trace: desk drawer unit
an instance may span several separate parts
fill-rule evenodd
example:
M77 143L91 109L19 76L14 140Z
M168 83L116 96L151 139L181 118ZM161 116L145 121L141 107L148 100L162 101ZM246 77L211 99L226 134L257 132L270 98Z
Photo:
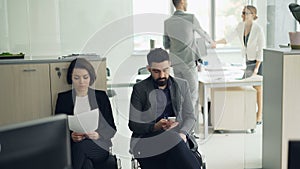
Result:
M242 130L255 129L256 125L256 90L252 87L236 87L216 88L212 89L211 93L212 111L211 116L212 114L212 124L215 130Z

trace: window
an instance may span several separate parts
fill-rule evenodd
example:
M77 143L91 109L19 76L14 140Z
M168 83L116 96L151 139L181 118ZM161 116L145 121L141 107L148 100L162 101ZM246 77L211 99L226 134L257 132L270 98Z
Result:
M188 0L187 12L195 14L200 23L201 27L208 33L209 33L212 38L216 40L223 38L230 33L241 20L241 12L244 6L248 4L253 4L253 0ZM172 1L168 1L154 0L151 1L147 0L133 0L133 14L136 15L148 13L154 13L167 15L171 15L174 11ZM162 36L161 32L156 34L150 33L134 34L134 51L145 50L150 50L150 39L155 40L155 47L163 47ZM228 48L239 48L239 43L237 38L232 42L224 47ZM163 22L160 27L163 31ZM134 25L139 23L134 20Z
M134 18L133 16L134 28L134 50L137 51L149 50L150 48L150 40L154 40L155 44L155 47L163 47L163 18L166 18L170 16L170 1L154 0L148 1L150 0L133 0L133 12ZM158 18L159 18L158 24L155 24L155 26L157 31L153 32L147 32L147 28L143 27L148 26L146 22L148 21L149 19L148 24L149 22L154 23L149 20L157 18ZM161 17L158 16L160 15Z
M211 0L188 0L187 12L189 13L193 13L195 15L199 22L201 27L210 35L212 35L212 28L211 24L212 22L210 14L211 10L210 8L211 6Z
M244 1L240 0L217 0L215 4L215 19L214 17L215 25L215 39L220 39L227 36L231 34L231 33L235 28L238 23L242 21L241 17L241 13L243 9L244 6L247 5ZM237 37L234 39L235 40L226 45L226 47L231 48L240 47L240 43Z

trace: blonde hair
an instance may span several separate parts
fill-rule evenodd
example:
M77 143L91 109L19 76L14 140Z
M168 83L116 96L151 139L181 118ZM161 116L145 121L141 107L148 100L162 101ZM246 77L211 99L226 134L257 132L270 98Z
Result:
M254 15L253 19L255 20L259 17L257 15L257 11L256 7L255 7L251 5L247 5L243 8L246 9L248 9L250 11L252 11L250 12Z

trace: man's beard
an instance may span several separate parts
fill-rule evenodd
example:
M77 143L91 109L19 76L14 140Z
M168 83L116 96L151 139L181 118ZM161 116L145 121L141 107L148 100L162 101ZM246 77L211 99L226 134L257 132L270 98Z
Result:
M155 80L155 81L158 86L165 86L167 83L167 78L159 78Z

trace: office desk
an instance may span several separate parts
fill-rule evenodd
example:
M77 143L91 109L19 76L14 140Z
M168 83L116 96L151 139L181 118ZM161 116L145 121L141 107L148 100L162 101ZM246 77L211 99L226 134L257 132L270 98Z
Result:
M222 71L209 71L199 72L198 76L199 84L202 84L203 88L203 94L199 97L202 102L203 110L203 115L204 137L205 140L208 136L208 90L212 88L232 87L249 86L258 86L262 85L262 81L263 77L258 75L250 77L245 79L240 79L243 75L243 71L241 70L226 70Z

